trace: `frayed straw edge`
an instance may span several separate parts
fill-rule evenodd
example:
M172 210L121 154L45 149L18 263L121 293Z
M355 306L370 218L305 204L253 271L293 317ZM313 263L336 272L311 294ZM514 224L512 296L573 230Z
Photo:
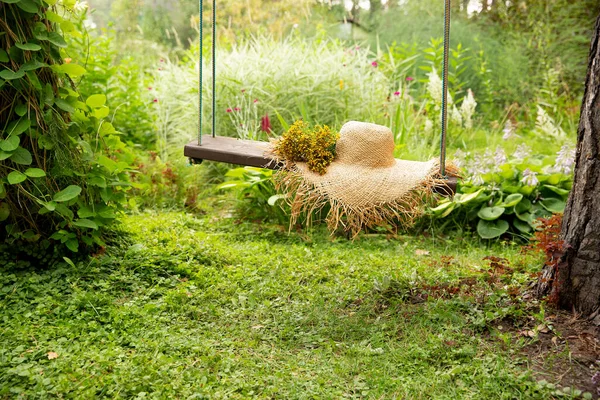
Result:
M329 205L330 209L325 219L328 229L332 235L340 228L354 240L361 231L382 226L398 226L405 229L410 228L423 213L425 204L430 203L434 197L433 188L445 185L445 180L439 176L439 163L435 163L431 169L432 173L416 188L397 200L360 208L351 206L330 198L311 183L304 179L300 170L293 164L284 162L284 167L275 174L276 189L286 194L286 199L291 208L290 229L295 225L301 215L306 215L306 226L312 226L312 215ZM459 169L451 163L446 166L446 173L448 177L459 177Z

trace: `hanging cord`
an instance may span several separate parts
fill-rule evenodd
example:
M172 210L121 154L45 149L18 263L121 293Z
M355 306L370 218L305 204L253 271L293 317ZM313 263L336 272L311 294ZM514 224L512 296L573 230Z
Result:
M212 137L215 138L216 128L216 0L213 0L212 19Z
M450 12L451 0L445 0L444 21L445 19L444 30L443 68L442 89L441 124L442 124L441 131L440 156L440 174L444 179L446 176L445 166L446 160L446 141L447 119L447 101L448 83L448 61L449 45L450 23Z
M198 145L202 145L202 127L203 105L203 46L203 0L199 0L199 40L200 44L199 69L199 114Z

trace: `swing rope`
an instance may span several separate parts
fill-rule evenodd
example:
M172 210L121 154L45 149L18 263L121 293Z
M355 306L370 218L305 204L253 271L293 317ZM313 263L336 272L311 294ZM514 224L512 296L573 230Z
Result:
M440 174L442 178L446 178L446 142L447 120L447 106L448 74L448 61L449 45L450 23L450 10L451 0L445 0L444 21L443 66L442 77L442 94L441 117L441 126L440 155Z
M441 119L440 161L440 175L446 179L446 144L447 122L447 102L448 80L448 64L450 25L451 0L445 0L444 17L444 28L442 86ZM203 78L203 0L199 0L199 31L200 49L199 72L199 114L198 145L202 145L202 130L203 126L202 122L203 110L203 86L202 82ZM212 111L212 137L214 138L216 134L216 0L213 0L212 5Z

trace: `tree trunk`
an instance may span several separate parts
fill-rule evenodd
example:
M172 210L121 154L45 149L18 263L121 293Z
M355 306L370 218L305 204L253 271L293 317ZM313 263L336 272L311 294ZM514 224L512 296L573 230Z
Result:
M588 62L588 69L578 132L575 171L573 187L568 200L563 219L561 237L564 242L564 251L558 261L557 267L545 267L538 285L538 293L542 295L549 294L558 300L558 305L563 308L572 309L586 317L595 318L595 322L600 322L600 316L598 312L600 308L600 66L600 15L596 22Z

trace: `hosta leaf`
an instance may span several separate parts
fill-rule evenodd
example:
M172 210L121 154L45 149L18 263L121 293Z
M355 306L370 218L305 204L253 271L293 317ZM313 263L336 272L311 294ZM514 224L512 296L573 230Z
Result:
M521 214L530 211L532 204L530 200L526 198L523 198L515 207L515 212L519 214Z
M500 206L507 208L515 206L523 199L523 195L519 193L514 193L516 194L511 194L505 198L503 202Z
M543 187L548 189L560 195L560 196L564 196L568 194L569 192L569 190L563 189L559 187L551 185L544 185Z
M277 195L274 195L269 198L267 203L271 206L274 206L277 201L285 198L285 195L279 194L275 194Z
M89 96L86 100L86 104L91 107L94 108L99 108L105 105L106 101L106 96L103 94L96 94Z
M8 204L6 203L0 203L0 222L5 221L10 215L10 209Z
M88 228L96 230L98 229L98 225L93 221L86 219L79 219L74 221L73 220L73 225L78 226L76 227Z
M19 43L15 44L15 46L20 49L30 51L37 51L41 50L41 46L37 44L33 43L24 43L22 44Z
M521 214L517 213L516 214L517 218L522 221L525 222L532 223L534 220L533 214L529 213L530 212L526 212Z
M484 207L479 210L478 214L477 214L479 218L484 219L482 220L492 221L497 219L504 213L505 209L504 207Z
M472 193L462 195L459 199L456 200L456 203L461 204L465 204L470 202L478 197L479 195L483 190L484 189L480 189Z
M499 237L509 229L509 224L507 221L499 219L500 220L490 221L485 220L481 219L477 226L477 231L481 238L486 239L491 239Z
M20 147L18 147L12 154L10 158L10 160L18 164L23 165L29 165L33 162L31 153L27 149Z
M4 140L0 141L0 149L6 152L11 152L17 149L20 143L20 139L19 136L10 136L10 137Z
M18 72L12 72L14 71L7 69L3 69L5 70L0 71L0 78L7 80L13 80L22 78L25 74L25 71L21 70L16 71Z
M41 169L37 168L28 168L25 172L25 174L29 177L36 178L45 177L46 175L45 171Z
M71 200L75 198L81 193L82 189L80 186L75 185L71 185L59 192L54 195L53 200L57 202L65 202Z
M530 233L532 230L533 229L530 224L519 219L515 219L514 221L513 219L513 225L520 231L524 233Z
M12 172L8 174L7 179L9 184L13 185L16 184L21 183L27 179L27 176L22 173L18 171L12 171Z
M555 213L562 213L564 210L566 203L562 200L554 198L548 198L546 199L545 199L540 202L543 207L550 212Z

